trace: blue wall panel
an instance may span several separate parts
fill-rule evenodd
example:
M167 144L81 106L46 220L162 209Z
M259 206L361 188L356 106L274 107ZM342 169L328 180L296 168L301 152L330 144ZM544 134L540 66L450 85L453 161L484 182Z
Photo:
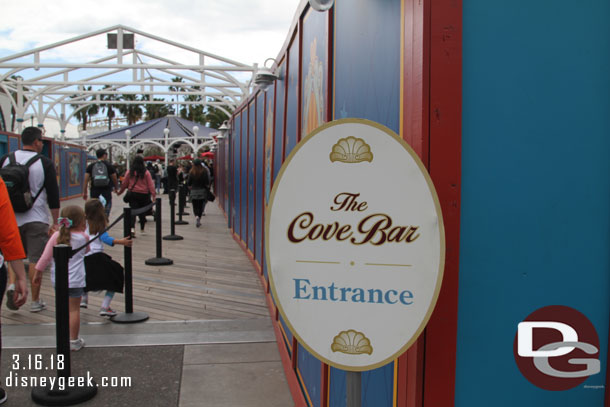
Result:
M248 193L247 189L248 181L247 160L248 154L248 110L247 108L242 111L241 151L241 163L240 167L241 181L240 193L241 201L241 215L240 236L243 243L247 242L247 207Z
M362 381L361 385L362 399L362 407L391 407L393 404L393 389L394 367L394 363L390 363L374 370L362 372Z
M330 368L329 391L329 406L336 407L346 407L346 372L342 370L332 367Z
M298 88L299 50L298 35L292 43L289 49L289 54L288 81L286 115L285 158L289 155L291 151L297 143L297 130Z
M5 135L0 134L0 157L8 152L8 137Z
M233 133L231 139L233 143L232 157L233 169L233 202L232 207L233 225L233 229L236 234L240 235L241 215L240 217L241 187L240 179L241 167L241 135L242 117L241 113L235 116Z
M297 359L298 357L297 365L305 386L307 388L307 392L314 407L319 407L321 399L321 362L308 352L300 343L298 346Z
M528 2L527 11L517 2L464 1L462 164L460 263L456 384L456 406L490 405L499 406L603 406L604 400L610 302L610 193L610 114L610 24L610 1L594 0L579 8L572 1ZM567 305L585 314L595 327L600 339L602 372L588 378L584 385L563 391L546 391L531 384L518 370L513 354L513 345L518 323L538 308L554 304Z
M281 167L284 158L283 154L284 144L284 124L285 102L285 63L280 63L278 70L278 74L279 78L276 81L275 127L274 142L274 159L273 174L274 180Z
M350 117L363 118L381 123L397 133L399 132L400 64L401 2L388 0L373 1L365 0L354 0L350 1L338 1L335 5L335 86L334 119Z
M256 202L255 229L254 246L255 258L262 266L262 251L263 229L264 195L264 156L265 139L264 126L265 99L264 92L260 92L257 97L256 142L256 185L255 198Z
M14 151L18 149L19 149L19 139L15 137L9 137L9 151Z
M255 214L255 175L256 153L256 112L255 101L253 100L249 105L248 110L249 114L248 137L248 181L247 190L248 195L247 206L248 218L247 222L248 226L247 235L247 246L250 252L254 253Z

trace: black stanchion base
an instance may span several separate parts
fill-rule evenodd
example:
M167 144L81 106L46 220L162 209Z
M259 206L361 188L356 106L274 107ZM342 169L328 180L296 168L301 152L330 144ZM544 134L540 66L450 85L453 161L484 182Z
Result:
M33 388L31 394L31 398L35 403L46 406L67 406L79 404L92 399L97 393L97 385L93 382L93 386L71 387L66 386L65 390L52 390L50 386Z
M171 241L182 240L184 239L183 236L177 235L165 235L167 236L163 236L163 240L169 240Z
M179 220L174 222L175 225L186 225L190 223L188 221L180 220Z
M186 212L181 212L183 213L178 213L178 216L187 216L190 214Z
M133 312L131 313L120 313L115 316L110 318L111 321L117 323L134 323L146 321L149 317L149 315L143 312Z
M173 260L167 258L159 257L154 257L156 258L151 258L145 261L146 266L147 265L153 265L157 266L164 265L171 265L173 264Z

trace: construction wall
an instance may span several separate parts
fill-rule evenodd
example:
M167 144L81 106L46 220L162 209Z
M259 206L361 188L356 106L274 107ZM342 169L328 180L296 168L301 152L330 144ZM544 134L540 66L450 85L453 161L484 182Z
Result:
M304 136L324 122L342 118L364 118L383 124L406 140L421 158L430 173L441 202L446 234L446 266L439 301L423 335L402 357L384 367L362 374L362 406L524 406L557 405L607 406L608 327L610 319L610 153L610 75L610 26L604 17L610 15L610 3L597 0L577 9L568 1L522 5L518 3L436 1L396 0L337 0L329 12L317 13L302 2L285 43L275 62L279 78L265 91L257 91L233 113L230 136L220 142L217 164L217 192L234 237L248 253L269 293L263 234L264 216L272 183L286 157ZM518 324L536 310L549 305L563 305L579 311L591 321L599 338L600 372L574 388L552 392L533 384L520 372L513 349ZM286 372L297 406L345 406L345 372L322 364L297 342L268 296Z

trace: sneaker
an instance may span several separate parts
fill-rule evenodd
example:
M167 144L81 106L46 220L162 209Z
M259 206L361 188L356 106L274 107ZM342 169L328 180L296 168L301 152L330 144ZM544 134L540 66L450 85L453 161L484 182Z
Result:
M200 217L197 217L196 222L196 226L198 229L201 225Z
M88 301L86 300L81 300L80 304L80 308L86 308L84 309L88 308Z
M4 389L0 388L0 404L1 404L5 403L8 397L6 391Z
M39 299L39 301L32 301L30 309L30 312L39 312L45 309L47 309L46 304L42 299Z
M79 337L78 339L74 340L70 340L70 350L73 351L78 351L84 347L85 346L85 342L84 339Z
M10 284L6 292L7 298L7 308L11 310L17 310L20 308L15 305L14 300L14 291L15 287L14 284Z
M109 308L101 308L99 314L101 316L107 316L111 317L117 315L117 312L112 309L113 308L107 307Z

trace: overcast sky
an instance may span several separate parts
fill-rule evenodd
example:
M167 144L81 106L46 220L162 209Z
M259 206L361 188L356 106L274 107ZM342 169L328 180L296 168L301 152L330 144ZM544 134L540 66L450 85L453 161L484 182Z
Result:
M1 0L2 17L0 21L0 56L5 56L67 39L118 24L122 24L158 36L248 64L258 63L262 65L266 58L276 57L285 39L300 0L126 0L21 0L17 1ZM93 49L82 49L85 58L96 57Z
M263 65L266 59L277 56L287 36L300 0L52 0L0 0L0 58L73 38L120 24L152 35L249 65L256 63ZM107 55L112 51L106 50L105 35L81 41L40 54L42 62L89 62ZM189 64L199 64L197 55L192 53L181 53L179 49L136 35L136 47L167 59ZM55 133L59 132L58 123L45 121L45 126ZM76 136L73 126L69 126L67 136ZM206 64L216 65L217 61L206 59ZM239 80L246 80L243 74L235 73ZM27 78L31 74L24 72L20 75ZM31 56L24 61L32 62ZM76 71L75 76L84 75ZM185 59L185 55L192 60Z

